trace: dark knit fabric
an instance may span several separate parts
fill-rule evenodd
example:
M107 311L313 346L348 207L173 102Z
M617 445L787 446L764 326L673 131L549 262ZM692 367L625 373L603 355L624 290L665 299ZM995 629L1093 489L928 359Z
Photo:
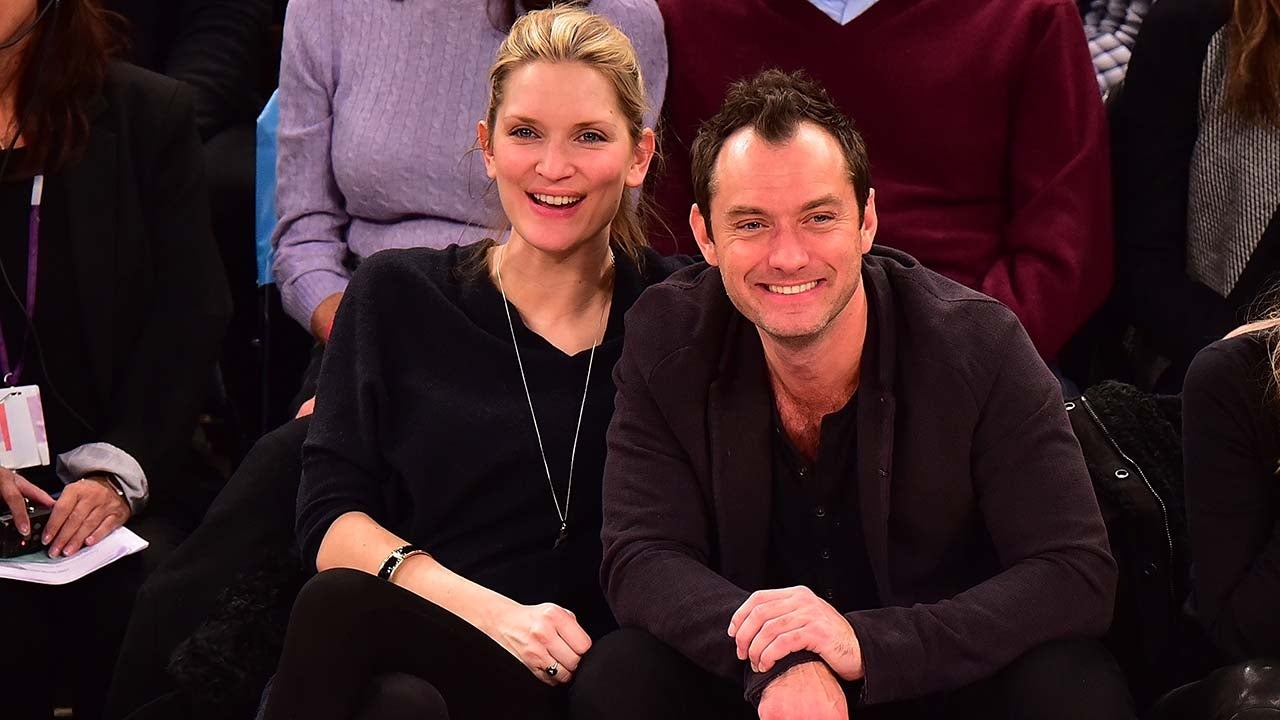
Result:
M344 299L323 362L314 417L303 453L303 477L298 499L298 532L305 562L313 567L320 542L333 520L349 511L365 512L390 531L426 549L447 568L521 603L554 602L575 612L584 628L595 635L613 624L596 578L600 562L601 490L606 428L613 411L614 388L610 372L622 349L622 316L642 290L683 262L650 254L643 274L620 255L605 341L596 350L573 472L566 545L553 549L560 529L498 289L485 277L462 280L456 271L479 245L441 250L421 249L379 252L360 267ZM565 506L569 462L590 352L568 356L525 327L514 307L511 312L557 498Z
M1070 0L882 0L846 26L838 25L809 3L792 0L661 0L669 48L670 71L666 96L665 170L655 194L673 235L655 232L654 245L661 250L691 252L694 247L687 220L692 199L689 152L699 123L716 113L729 83L771 67L809 72L855 122L868 144L880 223L876 242L906 251L931 269L1000 300L1016 312L1043 358L1052 358L1102 302L1111 286L1113 272L1110 185L1105 119L1078 9Z
M1280 538L1280 482L1277 478L1277 460L1280 456L1280 411L1268 355L1269 343L1256 334L1218 341L1199 353L1190 367L1184 390L1184 427L1185 487L1194 568L1193 579L1197 613L1219 648L1231 660L1280 654Z

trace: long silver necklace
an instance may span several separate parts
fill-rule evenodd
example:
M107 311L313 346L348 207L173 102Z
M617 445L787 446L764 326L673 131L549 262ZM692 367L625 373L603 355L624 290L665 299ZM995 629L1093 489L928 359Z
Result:
M571 450L565 499L562 507L554 486L533 403L515 332L514 325L501 274L501 268L505 258L506 245L500 249L501 256L498 261L495 272L507 319L523 387L525 392L544 470L551 494L560 523L560 530L553 547L559 549L568 539L567 521L572 491L573 473L577 447L590 381L596 347L603 342L604 337L606 312L609 304L605 303L601 311L600 330L600 340L592 346L589 356L586 378Z

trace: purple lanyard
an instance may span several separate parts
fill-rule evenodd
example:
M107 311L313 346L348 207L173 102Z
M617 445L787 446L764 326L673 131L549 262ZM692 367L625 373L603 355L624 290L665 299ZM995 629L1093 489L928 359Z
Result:
M29 222L29 243L25 313L27 320L27 332L34 319L36 293L40 211L44 180L43 174L38 174L33 178ZM10 358L2 327L0 329L0 384L7 386L16 385L22 373L25 359L25 341L22 355L18 359L15 367L10 365Z

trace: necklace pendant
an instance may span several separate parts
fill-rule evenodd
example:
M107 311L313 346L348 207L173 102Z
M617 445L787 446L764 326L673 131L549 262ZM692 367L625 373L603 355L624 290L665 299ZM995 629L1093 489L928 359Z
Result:
M558 549L567 543L568 539L567 527L567 523L562 522L558 536L552 549Z

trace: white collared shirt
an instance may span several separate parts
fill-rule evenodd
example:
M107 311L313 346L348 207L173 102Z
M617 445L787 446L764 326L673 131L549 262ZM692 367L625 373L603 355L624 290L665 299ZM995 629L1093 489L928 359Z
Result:
M807 0L813 5L839 24L845 25L863 13L875 4L878 0Z

